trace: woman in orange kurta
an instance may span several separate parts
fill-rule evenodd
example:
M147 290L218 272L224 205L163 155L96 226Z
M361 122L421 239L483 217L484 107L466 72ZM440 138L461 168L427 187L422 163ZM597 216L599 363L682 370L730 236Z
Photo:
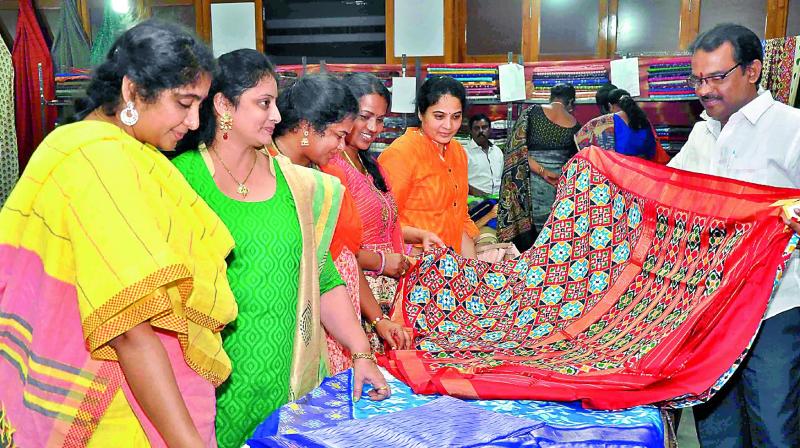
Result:
M463 147L453 139L462 122L463 110L466 104L466 92L461 83L450 77L442 76L426 80L417 92L416 103L421 124L420 128L408 128L405 134L393 142L379 157L379 161L385 172L398 206L401 224L428 230L438 235L446 245L452 247L466 257L475 258L475 246L473 238L478 235L478 229L469 217L467 205L468 185L467 158Z

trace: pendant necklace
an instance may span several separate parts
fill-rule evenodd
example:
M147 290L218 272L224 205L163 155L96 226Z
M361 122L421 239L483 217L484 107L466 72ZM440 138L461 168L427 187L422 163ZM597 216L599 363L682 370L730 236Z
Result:
M358 171L363 174L365 174L365 168L363 169L359 169L353 161L349 155L346 149L341 151L342 152L349 163Z
M254 170L257 160L257 155L258 154L254 153L253 163L248 173L244 179L240 183L236 178L231 171L225 164L220 156L214 148L210 148L210 152L214 155L228 174L234 181L237 185L237 191L244 199L249 192L249 190L246 183L249 178Z

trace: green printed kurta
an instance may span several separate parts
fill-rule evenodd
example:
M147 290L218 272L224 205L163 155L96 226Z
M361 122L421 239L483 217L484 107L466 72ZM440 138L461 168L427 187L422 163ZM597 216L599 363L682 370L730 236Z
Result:
M223 345L232 362L233 370L231 376L217 391L217 409L216 428L220 448L240 448L257 426L273 411L288 401L292 351L297 323L296 314L300 260L303 247L295 202L283 172L275 161L276 191L272 198L259 202L243 202L229 198L218 189L199 151L190 151L175 158L174 163L198 193L220 217L232 234L236 245L229 259L228 278L239 308L238 318L222 331ZM320 270L320 289L323 293L343 283L329 255Z

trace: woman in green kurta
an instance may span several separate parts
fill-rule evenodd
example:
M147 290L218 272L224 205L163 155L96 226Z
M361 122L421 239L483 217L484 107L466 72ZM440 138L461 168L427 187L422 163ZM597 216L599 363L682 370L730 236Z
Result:
M348 307L352 307L328 251L343 189L336 179L313 170L295 166L284 157L272 155L260 149L271 141L272 129L281 118L275 106L277 87L272 66L264 55L253 50L238 50L219 57L220 73L215 79L201 110L201 124L197 133L187 136L180 146L200 148L186 152L174 159L174 163L198 193L222 219L233 235L236 246L229 260L228 277L239 307L239 317L223 331L223 344L233 363L233 374L217 391L217 439L220 447L241 447L260 422L281 405L308 392L324 378L327 353L322 325L354 354L358 397L362 383L372 383L371 399L381 399L390 395L385 380L375 366L366 337Z

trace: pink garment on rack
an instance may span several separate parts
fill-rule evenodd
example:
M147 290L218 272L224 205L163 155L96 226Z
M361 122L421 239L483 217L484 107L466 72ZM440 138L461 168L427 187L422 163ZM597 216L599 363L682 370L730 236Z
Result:
M15 109L19 164L19 171L23 171L34 150L41 142L47 132L54 127L57 112L54 106L45 107L45 129L42 129L42 107L40 99L38 64L42 65L44 97L48 99L54 98L55 90L53 64L48 46L36 17L32 0L20 0L18 20L12 54L12 58L15 75Z

